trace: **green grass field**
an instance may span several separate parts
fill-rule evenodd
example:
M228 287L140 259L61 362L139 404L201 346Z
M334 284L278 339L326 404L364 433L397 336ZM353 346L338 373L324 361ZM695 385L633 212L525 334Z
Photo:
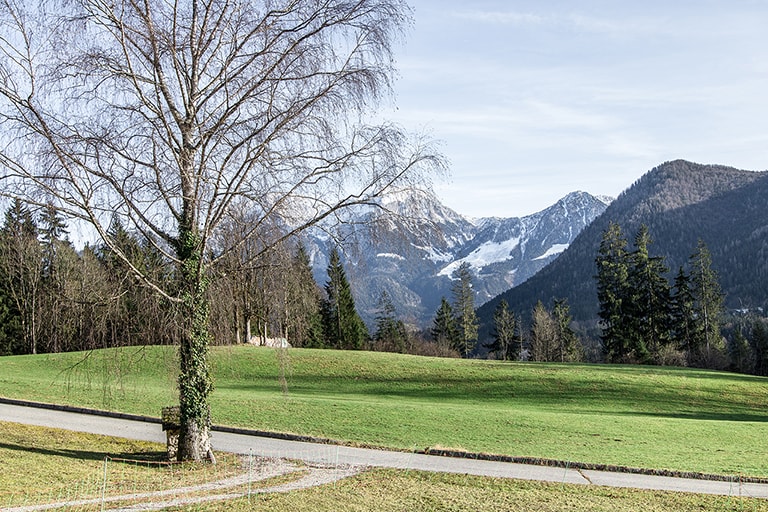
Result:
M347 442L411 450L438 447L499 454L659 469L768 477L768 379L700 370L652 367L537 364L427 358L378 353L307 350L280 351L251 347L216 348L211 356L216 387L212 400L214 423L331 438ZM88 406L158 416L161 406L175 403L173 348L153 347L101 351L97 352L0 358L0 396Z

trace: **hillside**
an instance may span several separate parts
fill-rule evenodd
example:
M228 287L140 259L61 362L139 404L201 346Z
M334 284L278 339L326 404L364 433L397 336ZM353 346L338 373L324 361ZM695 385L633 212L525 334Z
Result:
M603 232L611 221L619 223L630 243L641 224L647 225L655 242L650 249L652 254L666 257L666 263L673 273L682 265L686 264L699 239L704 240L712 254L713 267L719 274L728 308L767 308L768 303L768 209L765 204L768 193L768 172L751 172L718 165L704 165L678 160L666 163L650 171L623 193L590 225L580 233L569 247L554 261L526 282L503 293L479 308L478 313L488 335L494 309L501 299L505 299L513 310L526 315L539 299L550 307L554 298L568 298L575 321L588 324L596 318L597 308L594 261Z
M443 205L433 194L412 192L387 198L379 207L361 208L347 218L339 236L343 241L344 262L360 313L371 326L377 313L377 303L382 291L386 291L398 309L398 314L409 322L419 326L429 325L443 297L451 298L452 273L465 261L473 270L477 305L481 304L513 286L523 283L566 249L578 234L606 209L608 201L583 192L569 194L545 210L520 218L494 218L470 219ZM317 231L309 244L316 281L323 284L327 279L328 254L335 241Z
M371 352L297 349L281 351L263 347L235 346L213 348L210 363L217 388L210 398L214 423L260 430L292 433L406 450L440 447L507 455L661 469L768 476L768 461L756 447L766 438L766 378L691 369L636 366L512 363L496 361L434 358ZM0 357L0 396L115 410L158 417L161 408L178 400L175 389L176 353L173 347L136 347L92 352Z

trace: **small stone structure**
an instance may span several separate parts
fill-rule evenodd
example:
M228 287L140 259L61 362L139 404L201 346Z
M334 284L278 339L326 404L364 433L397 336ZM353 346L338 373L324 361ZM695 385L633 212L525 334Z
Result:
M167 456L170 461L176 461L178 457L179 439L181 423L180 418L180 406L172 406L170 407L163 407L161 413L162 429L166 432L167 446Z

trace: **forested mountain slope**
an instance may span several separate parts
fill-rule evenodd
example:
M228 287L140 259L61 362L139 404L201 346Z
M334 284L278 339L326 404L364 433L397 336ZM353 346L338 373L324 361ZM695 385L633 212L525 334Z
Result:
M719 273L728 308L766 308L768 304L768 172L751 172L718 165L704 165L678 160L665 163L647 173L615 200L594 222L581 232L565 252L526 282L501 294L482 306L478 312L486 337L490 331L494 310L501 299L506 299L512 310L526 317L539 299L550 308L554 298L567 298L575 321L590 324L596 317L598 307L594 277L596 270L594 262L603 232L612 221L619 224L630 244L642 223L647 225L655 242L650 248L651 255L664 256L671 275L687 262L699 239L706 243L712 255L713 268Z

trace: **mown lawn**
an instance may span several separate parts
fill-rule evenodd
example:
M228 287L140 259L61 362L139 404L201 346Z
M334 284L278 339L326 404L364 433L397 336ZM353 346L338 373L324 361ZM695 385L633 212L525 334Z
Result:
M642 512L768 511L768 500L742 498L738 496L715 496L532 482L503 479L392 470L375 470L331 485L283 494L265 494L248 500L244 498L227 502L196 506L194 510L201 512L247 511L274 512L290 510L296 512L429 512L442 511L493 512L530 511L553 512Z
M703 370L633 366L563 365L441 359L377 353L304 350L279 351L252 347L215 348L212 358L216 387L212 400L214 423L331 438L347 442L411 450L438 447L490 453L649 468L768 477L768 379ZM89 406L157 416L162 406L174 403L174 349L153 347L102 351L98 352L0 358L0 396Z
M0 422L0 509L87 499L87 504L70 504L67 509L102 511L101 497L135 495L106 505L108 509L119 505L140 507L150 503L161 503L174 499L238 493L240 498L191 505L168 510L223 511L345 511L350 512L419 511L530 511L561 512L582 510L616 512L643 510L653 512L691 512L705 510L732 511L768 511L768 501L740 496L736 487L732 496L714 496L520 481L504 479L395 470L374 470L327 485L280 494L260 494L259 489L294 480L299 476L285 476L247 486L192 493L181 489L186 486L212 482L247 473L248 466L230 455L219 454L219 464L167 466L152 463L163 446L153 444ZM117 460L126 458L149 462L128 462Z

